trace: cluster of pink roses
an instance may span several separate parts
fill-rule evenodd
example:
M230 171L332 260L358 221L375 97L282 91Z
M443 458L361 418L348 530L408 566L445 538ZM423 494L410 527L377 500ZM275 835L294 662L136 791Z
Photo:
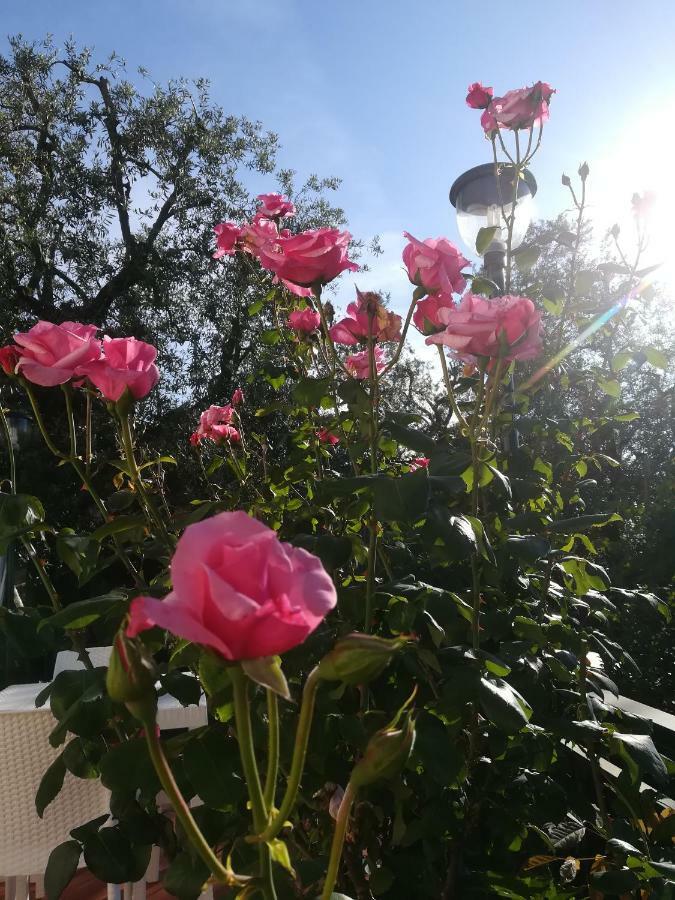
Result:
M533 358L541 351L541 315L529 298L514 296L499 297L492 300L467 292L456 307L452 292L460 293L467 284L461 270L469 263L451 242L443 238L419 241L405 233L409 241L402 254L411 282L429 293L417 303L412 319L420 332L427 336L426 344L443 344L454 350L461 359L470 360L476 357L500 357L508 360Z
M20 375L30 382L41 386L50 387L73 381L77 386L87 380L96 387L107 400L118 401L127 390L135 400L146 396L159 380L159 372L155 363L157 352L155 347L132 337L112 338L105 336L102 341L96 338L98 327L74 322L54 323L40 321L27 332L14 334L15 344L0 349L0 365L8 375Z
M550 98L555 91L549 84L538 80L534 85L506 92L502 97L493 97L493 87L484 87L481 83L477 82L469 86L466 102L472 109L482 109L481 124L486 134L490 135L500 129L516 130L529 129L540 125L548 119Z
M280 218L291 217L295 212L295 206L280 194L260 194L258 198L260 205L252 221L240 226L230 222L219 223L214 229L217 239L217 248L213 258L231 255L239 251L248 253L257 258L263 267L274 273L275 281L283 283L289 290L299 296L310 296L314 287L327 284L345 270L356 271L359 267L348 258L348 250L351 236L348 232L326 227L308 230L294 235L287 229L279 229Z
M199 446L203 440L207 439L220 444L225 441L232 443L237 443L241 441L240 431L232 423L234 418L237 414L235 408L243 402L244 398L242 390L238 387L234 392L230 403L224 406L212 405L201 413L198 428L189 438L190 444L194 446Z

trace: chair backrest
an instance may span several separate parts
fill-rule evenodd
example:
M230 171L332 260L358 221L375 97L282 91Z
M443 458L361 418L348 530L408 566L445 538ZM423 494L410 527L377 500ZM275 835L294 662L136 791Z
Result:
M57 654L56 658L53 676L54 678L61 672L66 670L81 669L85 667L79 658L77 652L73 651L61 651ZM111 646L85 648L94 667L107 667L112 650Z
M0 842L0 878L44 873L49 855L54 847L68 839L70 830L78 825L109 812L109 793L98 780L80 780L67 771L61 792L47 807L41 820L35 810L35 796L42 777L63 748L51 748L48 737L56 724L48 704L36 710L34 700L43 684L15 686L0 693Z

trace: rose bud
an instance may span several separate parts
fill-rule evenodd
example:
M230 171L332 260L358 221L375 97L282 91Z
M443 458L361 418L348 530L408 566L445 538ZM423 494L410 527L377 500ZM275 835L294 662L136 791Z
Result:
M125 704L131 714L145 724L154 722L157 709L157 698L155 688L156 675L152 663L142 652L138 644L126 638L122 633L118 633L115 639L106 677L106 686L109 697L115 702Z
M351 685L363 684L378 676L387 666L396 652L407 642L407 638L403 637L388 639L366 634L352 633L338 640L334 647L320 662L318 672L320 678L330 681L341 681Z
M353 769L350 781L357 788L370 784L378 780L389 779L397 775L408 760L414 744L415 736L414 722L411 713L405 711L401 725L395 725L396 720L385 728L375 733L369 741L364 755Z

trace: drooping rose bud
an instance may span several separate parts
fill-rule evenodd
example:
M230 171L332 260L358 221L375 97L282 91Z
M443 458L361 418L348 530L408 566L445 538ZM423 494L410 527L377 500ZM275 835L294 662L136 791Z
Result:
M7 345L7 346L0 348L0 367L6 375L11 376L15 375L15 369L20 357L20 352L19 348L13 345Z
M318 672L320 678L330 681L341 681L351 685L363 684L378 676L387 666L397 651L408 642L406 637L387 639L368 634L352 633L338 640L334 647L319 663Z
M115 638L106 677L106 686L108 694L114 702L125 704L130 713L145 724L154 722L157 709L157 698L155 688L156 675L151 660L141 652L137 643L129 640L120 631Z
M350 780L354 787L359 788L379 780L391 779L398 774L408 760L414 744L415 736L414 721L410 712L404 711L401 724L391 724L373 735L369 741L364 755L354 768Z
M237 387L233 393L231 400L231 406L236 407L244 403L244 396L243 392L240 387Z

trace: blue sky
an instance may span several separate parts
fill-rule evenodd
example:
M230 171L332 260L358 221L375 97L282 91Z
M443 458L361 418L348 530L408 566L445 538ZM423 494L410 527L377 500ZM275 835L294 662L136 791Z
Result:
M339 200L346 210L355 237L382 235L386 252L367 280L381 278L397 306L409 289L399 278L397 258L405 229L421 238L443 234L458 240L447 196L450 184L464 169L490 159L476 113L464 105L466 86L475 79L494 86L496 94L541 79L557 87L543 143L532 167L539 183L538 212L551 216L567 204L559 176L563 170L573 174L581 160L589 159L598 215L607 228L617 203L628 205L632 191L652 187L658 165L649 163L649 149L673 138L658 127L675 97L675 5L669 0L569 0L565 2L433 0L418 4L396 0L161 0L117 0L107 3L79 0L2 0L2 30L35 39L51 32L57 41L71 35L103 56L114 49L134 68L143 63L156 78L208 76L213 84L213 98L229 111L257 118L281 136L280 163L305 176L313 172L344 178ZM647 148L647 160L641 169L634 161Z

